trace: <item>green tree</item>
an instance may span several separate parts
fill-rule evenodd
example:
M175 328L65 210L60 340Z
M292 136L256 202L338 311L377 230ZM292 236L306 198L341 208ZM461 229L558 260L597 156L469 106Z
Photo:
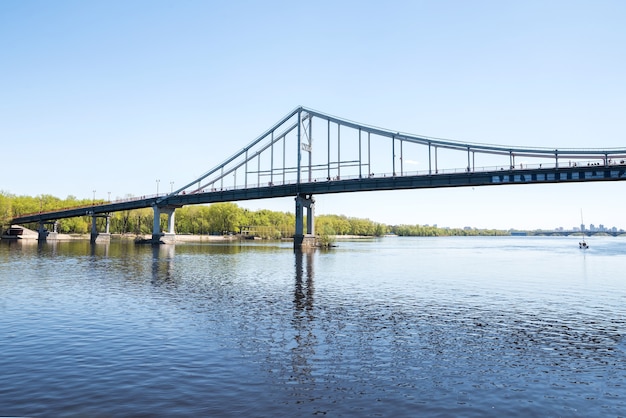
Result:
M3 231L9 227L10 220L11 220L13 215L12 202L12 196L7 193L0 191L0 227Z
M334 237L336 234L329 223L322 223L321 228L319 228L318 239L319 245L322 247L329 247L333 245L335 241Z
M241 220L243 217L243 211L240 207L233 203L216 203L209 206L209 228L210 232L220 234L225 233L238 232L241 224Z

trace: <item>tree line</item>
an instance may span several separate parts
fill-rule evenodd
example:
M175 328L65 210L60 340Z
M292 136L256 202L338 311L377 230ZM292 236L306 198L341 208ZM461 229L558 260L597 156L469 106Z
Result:
M175 211L175 230L177 234L215 235L220 234L240 234L272 239L291 237L295 232L295 217L294 213L272 211L264 209L255 211L242 208L234 203L216 203L209 205L186 206ZM407 225L390 226L366 219L349 217L342 215L317 215L315 219L315 229L318 234L328 236L334 235L381 236L389 233L403 236L508 235L508 231L489 230L437 228L433 226ZM18 196L0 191L0 223L3 231L7 229L12 218L27 214L104 203L102 200L78 199L72 195L62 199L50 195L30 196ZM111 213L109 231L115 234L151 234L153 225L153 210L148 208ZM58 219L57 232L72 234L84 234L90 232L92 220L90 216ZM105 220L98 217L99 231L103 230ZM163 215L161 221L162 229L166 227L167 218ZM32 229L37 229L37 225L23 225Z
M426 237L447 236L499 236L510 235L510 231L491 229L459 228L439 228L435 226L421 225L398 225L390 228L391 233L393 233L399 236L422 236Z

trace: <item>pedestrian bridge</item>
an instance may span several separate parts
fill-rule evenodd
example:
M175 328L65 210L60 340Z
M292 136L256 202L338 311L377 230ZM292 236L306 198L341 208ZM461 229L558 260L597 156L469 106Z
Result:
M314 234L314 196L319 194L428 188L610 181L626 180L626 149L583 149L533 148L460 142L416 135L361 124L299 106L254 140L217 166L171 193L152 195L54 211L19 215L13 219L12 224L39 223L41 232L44 224L53 224L58 219L80 216L93 216L92 238L101 234L96 229L96 217L106 217L112 212L152 207L154 211L153 242L170 242L175 238L174 221L175 209L186 205L273 198L290 196L295 198L296 225L295 246L307 245ZM167 228L161 229L160 216L163 212L168 217ZM303 225L305 209L307 224Z

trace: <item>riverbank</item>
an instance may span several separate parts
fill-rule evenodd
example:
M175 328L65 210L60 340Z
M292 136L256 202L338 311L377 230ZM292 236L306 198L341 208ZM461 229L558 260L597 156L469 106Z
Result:
M241 240L262 240L262 238L238 234L218 235L177 234L176 234L175 238L176 242L227 242ZM5 240L20 240L35 241L39 238L37 231L32 230L18 226L14 226L10 228L15 230L19 229L19 232L12 234L7 230L0 239ZM141 234L127 233L125 234L110 234L111 240L127 240L147 242L151 240L152 234ZM91 240L91 234L72 234L56 233L54 241ZM375 236L347 235L332 235L328 237L333 241L350 240L366 240L376 238ZM283 240L293 240L290 236L289 238L283 238Z
M204 235L176 234L176 242L208 242L233 241L243 239L240 235ZM0 239L4 241L11 241L15 240L26 241L37 241L39 234L35 231L25 229L20 235L10 235L5 233ZM133 241L150 240L153 236L150 234L111 234L111 240L124 240ZM69 234L57 233L54 241L91 240L91 234Z

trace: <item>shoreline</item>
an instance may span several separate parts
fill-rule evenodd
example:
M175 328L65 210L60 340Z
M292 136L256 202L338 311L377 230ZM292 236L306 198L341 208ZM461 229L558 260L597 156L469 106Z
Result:
M206 235L176 234L175 241L180 243L191 242L199 243L206 242L223 242L246 241L293 241L292 237L277 239L267 239L255 237L254 239L244 235L232 234L234 235ZM152 238L152 234L130 234L110 234L111 241L123 241L146 242ZM372 236L348 235L331 235L330 238L334 241L363 240L374 240L389 237L403 237L396 235ZM15 242L38 242L38 238L37 234L26 234L21 236L10 236L4 235L0 237L0 241ZM55 239L49 241L68 241L91 240L91 234L66 234L58 233ZM596 234L593 236L602 237L610 237L610 234ZM526 235L527 237L550 236L548 235L536 234L538 235ZM570 237L579 237L583 234L571 234ZM612 237L626 237L626 233ZM467 236L468 238L474 236Z

